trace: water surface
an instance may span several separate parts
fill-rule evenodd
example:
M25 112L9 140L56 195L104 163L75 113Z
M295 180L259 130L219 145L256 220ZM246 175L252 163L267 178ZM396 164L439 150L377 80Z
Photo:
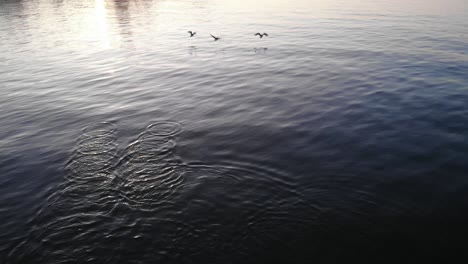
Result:
M461 0L381 0L375 1L307 0L240 1L230 0L0 0L0 242L0 263L338 263L356 261L444 260L465 250L467 194L468 148L468 2ZM255 32L267 32L270 37L256 38ZM198 33L190 39L188 29ZM209 35L222 37L216 43Z

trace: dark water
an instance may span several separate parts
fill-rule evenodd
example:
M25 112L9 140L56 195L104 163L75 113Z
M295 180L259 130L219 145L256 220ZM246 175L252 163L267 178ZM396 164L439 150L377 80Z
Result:
M389 0L367 1L322 0L264 1L204 0L113 0L0 0L0 217L0 263L340 263L355 261L379 263L440 262L467 252L468 191L468 2L460 0ZM265 31L270 35L260 40L252 34ZM194 38L188 38L187 29L199 32ZM220 35L221 41L214 42L208 34Z

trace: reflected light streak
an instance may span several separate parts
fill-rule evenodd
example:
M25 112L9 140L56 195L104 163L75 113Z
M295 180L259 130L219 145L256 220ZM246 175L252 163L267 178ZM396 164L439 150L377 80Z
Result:
M97 28L96 30L98 34L97 39L101 42L104 47L110 47L110 44L108 32L107 16L106 5L105 0L95 0L95 19Z

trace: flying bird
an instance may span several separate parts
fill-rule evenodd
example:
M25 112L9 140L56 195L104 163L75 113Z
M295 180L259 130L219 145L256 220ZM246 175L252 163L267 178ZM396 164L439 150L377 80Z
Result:
M194 37L192 36L196 35L196 32L188 31L188 32L190 35L190 37Z
M210 36L214 38L214 41L217 41L221 38L213 36L211 33Z
M262 37L267 36L268 38L268 34L266 33L261 34L263 33L257 33L253 36L257 36L257 34L260 38L264 38Z

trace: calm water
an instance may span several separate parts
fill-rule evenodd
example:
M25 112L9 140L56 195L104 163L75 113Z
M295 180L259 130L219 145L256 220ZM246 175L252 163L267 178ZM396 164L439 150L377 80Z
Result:
M466 250L468 191L468 4L465 0L259 0L0 0L0 211L0 263L341 263L358 260L400 263L404 260L444 260ZM270 36L260 39L252 35L266 31ZM197 31L197 35L190 39L187 30ZM222 38L215 43L209 33Z

